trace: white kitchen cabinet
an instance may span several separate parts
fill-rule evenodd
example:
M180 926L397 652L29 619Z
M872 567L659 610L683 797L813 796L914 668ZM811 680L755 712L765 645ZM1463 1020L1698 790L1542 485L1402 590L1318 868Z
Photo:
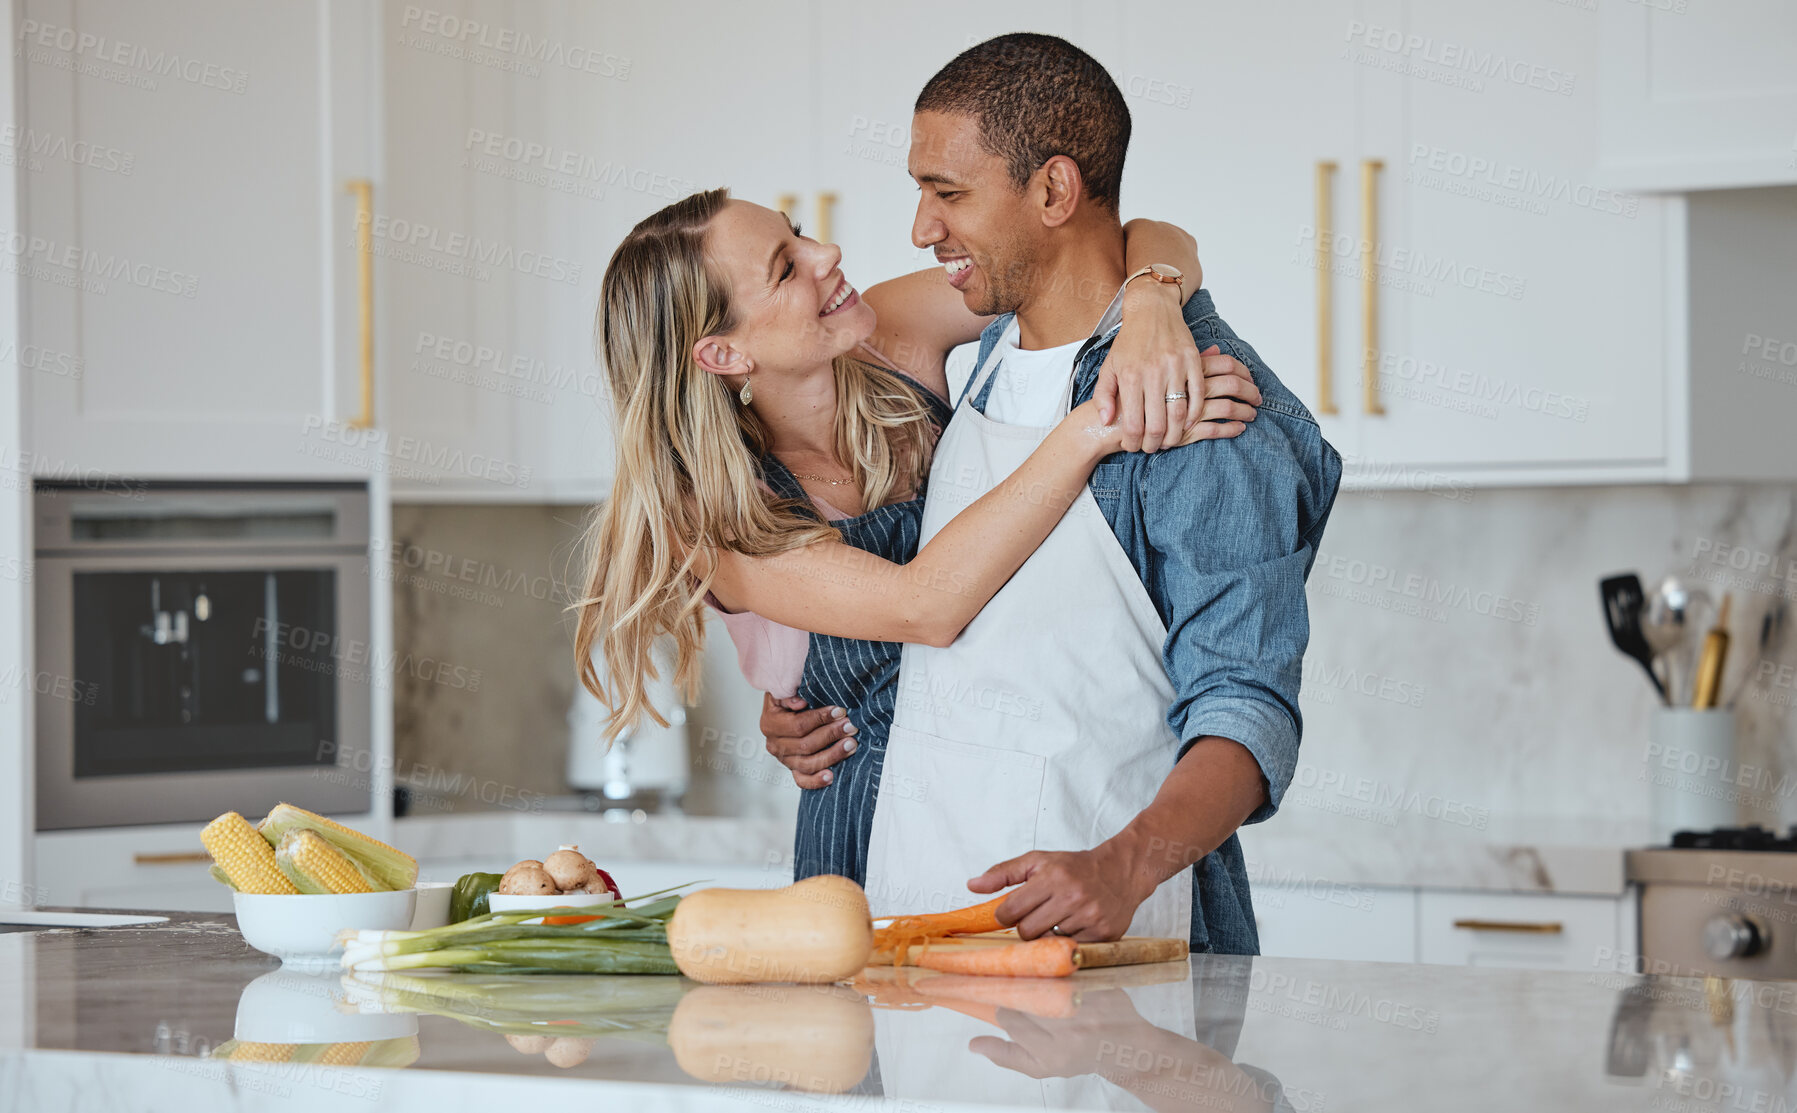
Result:
M1253 883L1252 899L1262 955L1359 961L1415 962L1418 896L1415 889L1360 886L1323 881L1298 881L1282 883Z
M1624 943L1625 897L1581 896L1553 894L1427 891L1420 893L1417 933L1419 962L1437 964L1580 971L1608 968L1615 954L1634 950L1632 943Z
M94 908L228 912L232 906L230 891L209 875L210 860L200 844L198 827L183 825L76 831L40 832L33 837L38 905Z
M1463 482L1532 481L1534 473L1596 479L1657 478L1668 466L1667 379L1672 370L1661 331L1652 324L1671 261L1663 202L1602 188L1595 164L1598 24L1589 12L1549 4L1524 12L1459 0L1404 7L1398 20L1370 19L1349 45L1355 66L1409 65L1415 72L1381 73L1379 80L1397 85L1369 103L1362 124L1369 155L1385 162L1369 190L1378 215L1376 263L1381 281L1370 288L1377 337L1369 345L1356 326L1349 357L1356 383L1370 373L1377 388L1363 421L1361 470L1456 474Z
M28 375L33 473L53 478L107 476L143 478L356 477L376 466L368 447L346 448L330 427L361 415L363 289L357 239L359 201L347 183L378 179L376 7L374 0L323 0L255 7L217 0L148 5L122 0L25 0L14 45L23 88L22 132L41 154L21 177L30 280L24 295L23 340L47 355L41 373Z
M1332 214L1351 202L1359 147L1359 97L1372 72L1342 60L1344 30L1358 17L1355 0L1281 0L1251 4L1204 0L1194 3L1131 6L1118 11L1120 40L1114 56L1102 57L1125 93L1132 115L1132 136L1124 173L1123 214L1178 222L1197 238L1206 283L1221 315L1318 417L1327 439L1348 457L1359 452L1361 418L1348 355L1354 345L1347 278L1329 276L1344 260L1318 261L1319 163L1336 162L1328 187L1336 202ZM1325 323L1321 301L1326 283L1336 310ZM1333 391L1323 392L1324 375L1333 377Z
M1253 883L1254 912L1264 956L1579 970L1602 968L1620 954L1636 951L1634 895L1606 896L1403 888L1355 885L1318 880L1286 880Z
M1791 80L1792 59L1797 58L1797 9L1786 0L1732 0L1724 5L1691 0L1638 0L1632 3L1603 3L1599 15L1602 31L1599 100L1599 167L1606 185L1644 191L1698 190L1797 183L1797 84Z
M810 33L810 7L794 0L772 4L703 6L703 34L694 34L695 9L688 5L532 4L501 0L451 0L433 15L391 5L385 50L392 77L386 125L395 205L427 226L480 240L519 264L447 269L431 259L392 269L384 323L392 335L391 424L397 435L434 447L433 465L395 478L396 497L408 501L592 501L608 491L614 463L611 397L596 347L595 324L603 272L615 248L636 222L691 192L727 184L734 196L772 206L785 193L807 200L795 216L808 224L817 68L804 47ZM518 65L476 66L450 52L467 21L482 25L482 41L518 44Z
M1129 96L1135 124L1125 182L1125 212L1180 220L1197 235L1217 308L1310 407L1346 461L1346 486L1458 492L1475 485L1781 479L1797 473L1797 456L1782 448L1797 411L1782 320L1771 304L1797 302L1797 273L1779 253L1797 227L1783 190L1661 198L1617 192L1597 165L1600 21L1577 4L1502 9L1466 0L1420 5L1378 0L1248 6L1215 1L1127 9L1114 52L1100 54ZM1328 205L1320 204L1319 161L1334 161ZM1229 44L1227 50L1190 51L1193 41Z

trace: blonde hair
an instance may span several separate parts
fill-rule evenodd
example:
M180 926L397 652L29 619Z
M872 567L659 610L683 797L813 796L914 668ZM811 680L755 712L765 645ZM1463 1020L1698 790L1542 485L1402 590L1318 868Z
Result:
M690 195L638 223L615 250L604 275L595 332L614 403L617 467L611 496L596 511L586 532L587 588L572 606L578 613L574 650L580 682L608 708L608 741L647 716L661 726L667 721L646 697L646 682L660 676L652 653L658 641L671 635L675 686L688 704L697 699L704 632L703 602L713 575L707 549L762 556L841 537L801 500L777 497L759 486L760 458L768 452L769 432L724 379L699 367L691 354L700 337L727 334L738 324L729 301L729 286L707 263L705 240L712 221L730 199L725 189ZM868 510L921 486L933 441L927 409L898 375L844 355L834 359L836 453L851 471ZM603 660L603 676L592 660L595 647Z

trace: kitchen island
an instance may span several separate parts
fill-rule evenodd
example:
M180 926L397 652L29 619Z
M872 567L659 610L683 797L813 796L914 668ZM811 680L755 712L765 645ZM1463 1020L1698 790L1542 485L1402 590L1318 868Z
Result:
M1186 962L1082 972L1067 982L1026 982L872 970L852 987L707 987L679 978L421 976L346 982L341 972L292 970L244 945L230 916L173 914L155 926L0 933L0 1110L490 1110L541 1106L657 1110L858 1108L879 1105L975 1110L979 1108L1395 1110L1428 1108L1562 1110L1785 1110L1797 1107L1797 984L1194 955Z

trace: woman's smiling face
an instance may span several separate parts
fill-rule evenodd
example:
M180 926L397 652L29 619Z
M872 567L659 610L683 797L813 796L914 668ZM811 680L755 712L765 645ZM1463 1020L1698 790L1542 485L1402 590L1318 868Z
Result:
M756 372L812 369L854 349L873 334L877 320L840 270L841 250L836 246L803 237L782 212L744 201L731 200L713 220L707 238L707 257L730 287L731 306L737 323L728 336L729 344L749 360Z

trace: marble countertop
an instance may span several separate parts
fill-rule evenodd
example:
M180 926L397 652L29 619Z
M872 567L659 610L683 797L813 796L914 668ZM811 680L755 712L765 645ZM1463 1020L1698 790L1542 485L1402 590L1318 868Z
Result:
M1327 881L1354 885L1620 896L1625 891L1623 852L1648 843L1646 824L1546 816L1511 816L1458 812L1447 818L1404 812L1374 814L1315 806L1289 797L1285 807L1271 820L1242 830L1251 881L1257 886ZM793 822L784 818L728 818L659 814L621 822L582 812L495 812L397 819L395 837L399 845L423 861L540 856L543 848L569 842L602 859L735 864L783 874L790 869Z
M1789 1109L1797 1070L1797 984L1206 956L1172 964L1082 972L1069 981L1019 982L891 972L840 987L707 987L678 978L429 976L377 986L287 970L243 944L229 916L175 916L161 926L0 934L0 1108L40 1111L97 1109L490 1110L567 1099L646 1110L860 1109L870 1102L935 1109L1286 1109L1303 1112L1420 1109ZM284 1061L240 1062L210 1056L234 1037ZM319 1044L380 1041L333 1050L334 1056L376 1055L385 1067L331 1065Z

